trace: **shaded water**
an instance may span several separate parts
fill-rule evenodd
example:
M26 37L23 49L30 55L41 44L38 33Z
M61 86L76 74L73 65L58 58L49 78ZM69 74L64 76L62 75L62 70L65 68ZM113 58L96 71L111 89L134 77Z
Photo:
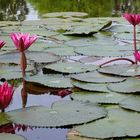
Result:
M140 1L138 0L52 0L54 1L50 0L0 0L0 20L21 20L19 21L27 20L31 19L31 20L40 18L42 14L52 12L72 11L86 12L88 13L90 17L103 17L120 16L122 12L128 12L139 13L140 11L140 7L137 5L140 5Z

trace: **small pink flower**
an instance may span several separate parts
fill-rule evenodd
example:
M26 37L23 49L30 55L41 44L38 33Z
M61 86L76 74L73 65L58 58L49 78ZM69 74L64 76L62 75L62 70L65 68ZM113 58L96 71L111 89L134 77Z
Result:
M6 43L6 42L2 40L0 40L0 50Z
M136 60L140 62L140 51L136 51L135 53L134 51L134 56Z
M32 35L32 37L30 34L18 33L11 33L11 35L10 35L12 40L13 40L14 43L16 47L20 52L24 52L26 50L37 40L37 36L36 35Z
M11 86L8 86L8 82L4 82L4 84L2 85L0 85L0 108L3 112L5 108L8 107L8 106L10 103L13 96L13 91L14 93L13 86L9 87Z
M126 13L122 15L124 16L122 17L126 17L125 18L128 22L134 26L138 25L140 22L140 14L130 14Z

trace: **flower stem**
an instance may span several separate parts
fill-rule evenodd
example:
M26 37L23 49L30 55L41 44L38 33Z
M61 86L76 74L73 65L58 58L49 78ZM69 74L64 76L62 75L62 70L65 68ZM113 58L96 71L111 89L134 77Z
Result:
M136 39L136 26L134 26L134 52L136 53L137 52ZM137 60L135 56L135 64L137 64Z
M5 109L3 108L2 107L1 112L5 112Z
M21 52L21 56L20 63L22 72L22 76L24 79L25 74L25 70L27 66L26 57L25 53L23 52Z
M101 67L112 62L122 60L128 61L132 63L133 64L135 64L135 62L130 59L126 58L115 58L117 59L113 59L106 62L100 65L99 67Z

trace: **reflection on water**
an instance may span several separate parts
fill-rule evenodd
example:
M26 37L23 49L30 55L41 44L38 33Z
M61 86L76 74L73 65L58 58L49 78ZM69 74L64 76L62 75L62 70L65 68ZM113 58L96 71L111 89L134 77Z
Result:
M0 0L0 20L17 20L21 21L26 20L30 20L39 19L38 15L39 16L40 16L45 13L53 12L72 11L86 12L88 13L90 17L102 17L115 16L119 16L124 12L139 13L140 11L140 7L137 6L140 5L140 1L138 0Z

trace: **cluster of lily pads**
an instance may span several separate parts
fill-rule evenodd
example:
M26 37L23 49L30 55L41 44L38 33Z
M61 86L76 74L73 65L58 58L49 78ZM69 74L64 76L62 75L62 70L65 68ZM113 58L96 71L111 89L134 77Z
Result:
M27 62L26 74L24 77L27 92L38 94L45 92L58 94L61 91L67 90L73 92L70 96L72 100L60 101L54 103L51 108L44 106L34 106L17 109L4 113L0 113L0 126L9 123L24 124L22 125L37 127L66 127L71 125L73 128L69 133L67 137L68 140L110 139L114 138L119 139L134 139L139 139L140 131L140 124L138 120L140 119L140 81L139 77L140 73L140 66L137 64L131 64L131 62L115 62L115 64L100 67L101 64L109 60L110 61L115 58L120 60L121 56L126 60L132 58L133 61L133 26L128 24L123 18L88 18L86 13L61 12L63 13L55 13L45 14L41 20L35 21L25 21L21 24L17 22L0 22L0 39L5 40L6 44L0 51L0 79L3 80L11 81L23 78L21 72L19 59L20 55L15 49L9 35L12 32L18 32L29 33L32 35L36 34L38 36L38 40L29 48L25 51ZM137 47L139 50L139 39L140 27L137 26ZM6 134L6 139L11 138L11 134ZM13 136L18 140L23 139L17 136ZM0 134L0 138L4 138L5 134Z

